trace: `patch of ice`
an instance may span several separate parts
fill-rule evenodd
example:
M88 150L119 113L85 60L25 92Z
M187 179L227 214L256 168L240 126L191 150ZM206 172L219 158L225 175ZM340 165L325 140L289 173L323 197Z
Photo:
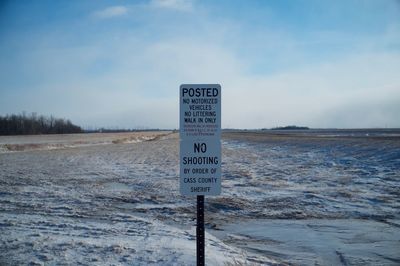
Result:
M385 223L365 220L314 220L256 220L239 222L223 226L224 231L214 231L214 233L229 243L235 246L267 256L272 257L277 260L282 260L297 265L359 265L360 263L368 265L392 265L400 262L399 250L400 232L397 228Z
M141 217L123 215L124 219L114 222L107 219L101 220L83 220L79 222L70 218L59 219L55 217L49 217L44 220L41 215L27 215L5 214L0 225L0 232L2 236L0 250L0 262L7 264L27 264L31 263L46 264L61 264L66 263L75 265L82 264L98 264L171 265L192 265L196 264L195 233L194 226L187 230L178 229L155 220L148 220ZM228 246L210 234L206 233L206 265L222 265L233 260L243 261L247 259L239 249ZM273 263L273 261L261 256L252 256L253 261Z

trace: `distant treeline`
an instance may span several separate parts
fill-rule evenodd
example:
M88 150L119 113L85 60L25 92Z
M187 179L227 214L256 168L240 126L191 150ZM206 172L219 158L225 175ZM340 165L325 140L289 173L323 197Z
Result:
M84 130L84 133L118 133L135 132L154 131L170 131L170 129L161 129L157 128L153 129L154 128L138 129L122 129L104 128L101 128L97 129L88 129Z
M308 130L309 128L310 127L301 126L289 125L291 126L276 127L271 129L274 130Z
M76 125L72 124L70 120L60 118L56 118L52 116L48 117L42 115L38 116L35 112L29 115L23 113L19 115L11 114L13 115L0 116L0 135L15 135L38 134L58 134L79 133L83 132L82 128Z

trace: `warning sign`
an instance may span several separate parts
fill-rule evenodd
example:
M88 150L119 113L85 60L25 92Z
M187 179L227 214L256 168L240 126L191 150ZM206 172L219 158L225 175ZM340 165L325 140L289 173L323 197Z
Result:
M219 84L203 85L185 84L180 86L180 139L216 139L220 140L221 132L221 88Z
M219 195L221 188L221 145L219 140L210 140L202 142L192 141L191 140L187 141L180 141L180 159L181 163L180 172L180 190L182 195Z
M220 140L221 134L221 88L219 84L184 84L180 86L180 190L182 195L219 195L221 191L221 144Z

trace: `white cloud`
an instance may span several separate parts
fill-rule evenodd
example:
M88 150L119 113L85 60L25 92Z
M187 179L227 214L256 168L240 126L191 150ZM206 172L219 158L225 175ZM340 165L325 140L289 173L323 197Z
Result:
M253 30L249 31L229 21L214 21L210 19L193 33L193 29L199 22L171 23L176 18L186 13L168 13L168 22L164 21L166 14L155 13L155 8L186 10L193 8L193 3L188 1L153 1L148 4L129 7L129 12L137 11L138 18L148 22L142 29L115 29L102 35L101 39L94 39L85 46L61 48L56 41L60 38L50 38L54 45L54 50L45 47L41 50L27 51L23 57L24 66L43 81L22 96L16 90L5 97L0 97L0 110L18 112L24 110L67 117L84 126L153 127L178 128L178 88L181 83L220 83L222 87L222 127L253 128L271 127L293 124L315 127L369 127L380 126L399 127L400 97L400 54L391 44L398 44L397 31L392 30L383 44L381 39L373 37L362 39L367 48L354 50L350 53L341 53L327 59L310 61L301 45L309 45L308 41L299 45L295 36L272 30L268 32ZM276 60L287 61L290 67L279 67L272 71L263 69L252 71L260 62L273 65ZM97 12L97 17L106 18L126 14L127 10L123 6L121 10L109 8ZM325 40L322 47L339 38L335 35L312 36L311 41ZM10 67L4 63L4 69Z
M193 1L191 0L153 0L150 2L150 6L158 8L162 8L171 9L182 11L189 11L193 10Z
M93 17L100 19L106 19L121 16L127 14L128 10L126 7L122 6L112 6L101 10L96 11L93 13Z
M98 43L81 49L72 49L51 53L46 49L31 62L41 62L42 75L47 77L47 84L40 84L41 89L20 95L10 95L2 104L16 110L36 111L45 114L49 113L62 117L67 117L84 126L153 127L178 128L178 88L181 83L220 83L222 87L222 126L236 128L258 128L280 126L293 124L314 127L399 127L400 97L400 77L398 73L400 66L400 54L395 52L364 53L318 64L305 66L268 75L257 75L249 73L246 69L247 63L236 56L234 50L225 47L222 41L203 43L194 38L184 39L180 38L164 39L154 42L138 42L133 36L122 42L111 42L106 45ZM105 56L109 57L110 61L116 64L112 71L108 71L99 76L86 76L85 74L95 60ZM40 104L44 101L49 102L45 105Z

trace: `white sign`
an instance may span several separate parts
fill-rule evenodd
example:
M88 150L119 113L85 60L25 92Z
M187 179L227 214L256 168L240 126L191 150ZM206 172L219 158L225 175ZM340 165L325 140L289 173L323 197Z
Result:
M182 195L219 195L221 191L221 145L219 140L213 141L208 140L203 142L191 141L184 141L180 141L180 158L181 162L180 173L180 191Z
M220 140L221 134L221 86L217 84L184 84L180 86L180 191L182 195L219 195L221 191L221 144Z
M221 134L221 87L217 84L184 84L180 86L180 139L216 139L220 140Z

